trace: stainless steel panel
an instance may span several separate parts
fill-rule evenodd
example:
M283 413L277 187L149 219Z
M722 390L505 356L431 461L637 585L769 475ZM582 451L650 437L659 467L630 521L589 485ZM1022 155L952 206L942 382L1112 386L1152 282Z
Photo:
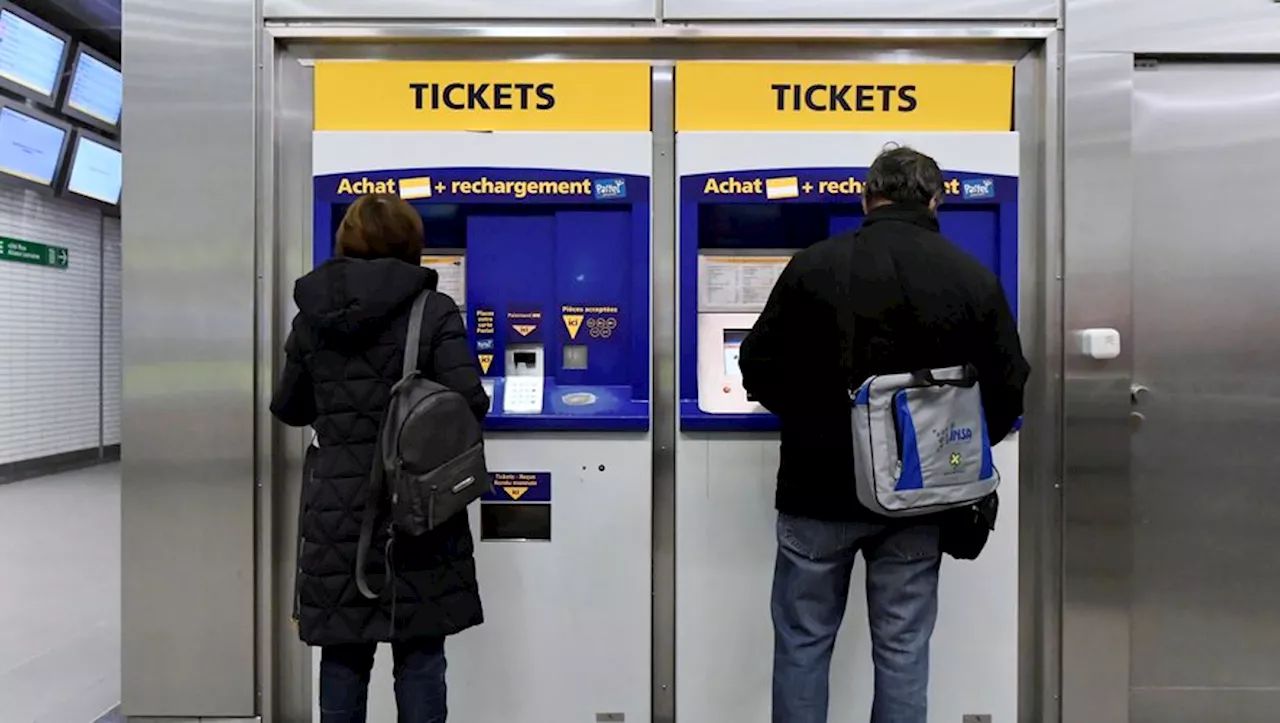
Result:
M642 43L563 43L553 37L542 41L415 43L350 42L332 43L292 39L288 49L305 63L325 59L466 60L552 60L636 60L657 63L695 59L768 60L784 57L789 61L806 60L857 62L1016 62L1041 43L1041 28L1033 28L1039 35L1032 37L991 37L982 42L952 38L948 39L925 38L906 41L890 36L871 36L855 42L836 43L823 36L807 43L785 38L760 39L747 43L725 41L692 43L679 40L654 38Z
M1065 424L1063 434L1065 472L1063 502L1064 524L1062 655L1063 723L1127 720L1129 701L1129 586L1131 559L1129 388L1132 376L1131 238L1132 216L1131 120L1133 61L1131 54L1069 54L1066 61L1065 166L1065 322L1068 338L1073 331L1097 326L1120 330L1122 357L1104 363L1084 357L1075 347L1066 349L1064 396Z
M651 131L653 135L651 290L652 316L652 434L653 514L652 551L653 579L652 720L656 723L671 723L675 720L676 612L675 580L676 446L678 400L676 338L676 305L677 295L674 73L673 64L667 63L653 67Z
M124 197L131 201L123 222L124 360L122 527L123 709L126 716L247 717L255 715L254 315L255 303L254 145L255 3L251 0L216 0L176 3L165 0L125 0L124 59L129 120L124 127Z
M1275 625L1275 602L1280 596L1280 549L1274 544L1280 521L1274 442L1280 435L1280 339L1274 329L1280 306L1274 278L1280 259L1275 230L1280 224L1280 133L1280 64L1165 65L1136 71L1134 101L1135 227L1134 250L1134 381L1150 390L1137 409L1146 417L1133 446L1135 524L1132 629L1132 685L1137 688L1280 688L1280 626ZM1224 713L1233 694L1223 690L1220 720L1235 720ZM1195 720L1186 711L1164 720Z
M1021 167L1019 177L1019 324L1025 353L1035 367L1026 394L1027 411L1019 438L1018 544L1019 554L1018 689L1018 720L1030 723L1051 723L1057 720L1059 638L1060 500L1056 480L1059 469L1061 349L1061 158L1059 112L1061 95L1060 34L1053 35L1014 64L1014 128L1019 132Z
M263 0L264 16L271 19L361 18L373 19L444 18L528 19L533 18L581 19L654 19L656 11L656 0L542 0L536 3L525 0Z
M1129 723L1202 723L1275 723L1280 705L1280 689L1140 689L1134 691L1132 707Z
M893 41L914 46L922 41L963 40L971 46L968 51L960 50L960 56L1002 40L1043 39L1056 32L1056 21L986 21L979 23L917 20L912 22L830 22L650 23L529 23L385 22L301 21L272 23L267 27L276 38L321 41L333 40L379 42L424 40L527 41L537 42L574 41L578 42L655 40L742 41L763 42L789 40L803 43L843 40ZM635 53L620 46L609 50L609 55ZM411 50L387 48L387 53L415 52ZM477 43L473 50L483 52L486 48ZM572 49L559 45L564 52L574 53ZM775 53L773 57L792 58ZM653 59L663 59L664 55L655 55ZM668 53L664 59L676 57Z
M265 659L259 670L260 683L264 690L263 708L278 723L305 723L311 720L314 705L311 649L301 643L291 618L297 549L298 513L302 479L302 459L310 437L306 431L288 428L273 421L266 406L279 369L283 366L283 344L296 308L292 300L293 282L312 268L312 201L311 144L313 121L313 72L263 33L264 68L260 92L265 112L260 115L265 143L260 145L260 237L270 241L260 245L271 261L269 269L264 264L259 356L261 373L259 422L265 453L259 464L265 482L260 499L260 565L265 571L261 589L267 591L259 601L261 629L268 632L259 639L260 655Z
M1073 46L1080 50L1146 53L1273 53L1280 47L1280 5L1270 0L1220 0L1213 2L1198 0L1064 0L1066 7L1066 23Z
M766 19L770 20L809 19L946 19L969 20L1010 19L1057 19L1059 10L1059 0L863 0L857 3L846 0L795 0L791 2L778 2L774 0L664 0L663 17L670 20L717 19Z

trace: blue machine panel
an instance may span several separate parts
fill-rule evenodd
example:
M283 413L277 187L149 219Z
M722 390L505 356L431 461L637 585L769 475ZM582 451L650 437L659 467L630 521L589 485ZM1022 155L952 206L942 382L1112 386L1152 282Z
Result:
M493 430L644 430L649 425L649 181L648 177L561 170L477 168L429 168L338 174L315 178L314 259L317 266L333 256L335 230L348 206L365 193L398 193L410 201L423 217L427 249L463 250L466 255L466 307L469 340L495 384L495 400L485 428ZM538 344L543 347L545 392L541 414L503 414L507 350L510 344Z
M769 414L713 414L701 411L698 398L697 359L697 258L703 249L802 249L830 236L859 228L863 217L860 192L867 168L819 168L747 170L685 176L680 179L680 345L679 376L681 428L687 431L766 431L778 429L777 418ZM951 171L944 171L946 198L938 213L942 233L991 268L998 275L1016 315L1017 309L1017 178ZM768 199L764 180L795 177L799 193L795 198ZM742 193L707 192L709 180L724 180L732 175Z

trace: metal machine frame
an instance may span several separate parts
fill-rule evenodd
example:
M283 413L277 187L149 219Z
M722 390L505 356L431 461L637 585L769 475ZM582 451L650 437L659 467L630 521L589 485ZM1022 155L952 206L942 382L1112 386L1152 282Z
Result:
M653 420L653 720L675 721L675 452L677 431L676 260L673 61L689 59L752 59L955 62L999 59L1016 60L1014 112L1023 147L1019 309L1029 358L1060 360L1061 326L1062 187L1059 116L1061 32L1052 24L862 23L788 23L761 25L330 23L267 23L259 45L257 173L257 320L258 570L258 709L267 719L308 721L312 705L310 653L297 640L286 613L291 597L294 518L305 438L272 422L267 408L282 337L291 315L288 293L292 280L310 268L310 201L311 63L320 59L646 60L654 63L653 130L654 137L652 298ZM1019 719L1057 720L1058 499L1059 369L1037 369L1022 445L1023 502L1020 520Z

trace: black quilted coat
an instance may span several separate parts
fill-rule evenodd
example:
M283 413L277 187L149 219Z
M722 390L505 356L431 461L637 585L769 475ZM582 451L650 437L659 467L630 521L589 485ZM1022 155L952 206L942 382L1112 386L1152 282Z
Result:
M387 409L390 389L400 376L410 307L420 290L437 285L436 272L396 260L334 259L298 280L293 294L299 310L286 343L286 365L272 401L272 413L291 426L313 425L320 446L309 451L301 498L299 562L295 604L301 639L311 645L378 642L450 635L483 622L473 555L474 545L466 513L420 538L398 537L391 549L396 579L379 600L366 600L357 590L353 573L378 429ZM425 375L464 394L479 419L489 406L458 308L449 296L433 293L426 306L418 366ZM386 525L380 518L368 562L369 579L375 590L382 587Z

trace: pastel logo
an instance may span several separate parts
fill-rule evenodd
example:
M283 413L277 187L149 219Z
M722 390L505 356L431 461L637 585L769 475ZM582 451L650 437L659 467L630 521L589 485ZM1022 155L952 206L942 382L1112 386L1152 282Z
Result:
M980 179L962 179L961 184L962 198L969 200L987 199L994 198L996 194L995 184L995 180L991 178L982 178Z
M627 192L625 179L619 178L614 178L610 179L599 179L594 181L594 197L598 200L613 200L626 198Z

